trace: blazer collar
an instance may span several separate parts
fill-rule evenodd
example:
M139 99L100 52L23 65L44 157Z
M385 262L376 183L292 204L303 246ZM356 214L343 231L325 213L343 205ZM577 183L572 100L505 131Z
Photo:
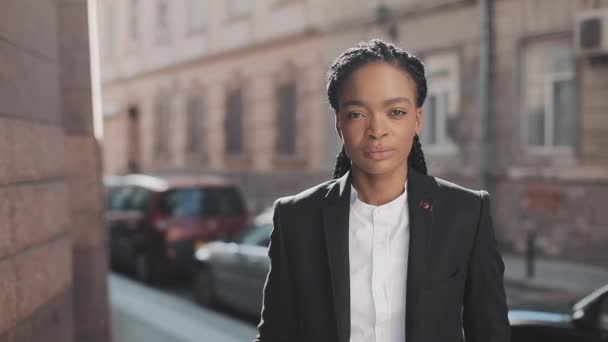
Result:
M350 280L349 257L349 223L350 197L352 177L351 172L347 172L332 185L325 197L327 201L323 208L323 221L332 289L333 300L338 336L338 342L348 342L350 338ZM408 205L410 224L410 238L408 260L408 269L406 303L406 340L411 340L414 329L418 326L416 314L421 292L424 285L424 277L428 258L430 257L429 246L432 233L432 222L433 194L437 184L434 177L419 173L410 167L408 171L407 189L408 193Z

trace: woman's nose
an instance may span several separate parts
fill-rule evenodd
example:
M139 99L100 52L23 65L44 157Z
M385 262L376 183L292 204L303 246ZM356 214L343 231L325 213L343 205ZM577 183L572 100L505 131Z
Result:
M367 130L369 136L376 139L380 138L387 134L388 132L387 126L383 119L380 115L372 115L370 120L369 123Z

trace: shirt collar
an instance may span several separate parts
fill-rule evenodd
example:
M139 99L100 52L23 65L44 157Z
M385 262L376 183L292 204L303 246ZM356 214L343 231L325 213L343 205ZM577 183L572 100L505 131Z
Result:
M358 197L357 191L351 183L350 187L351 187L350 203L350 207L366 216L371 215L374 210L379 209L383 211L397 212L403 209L407 204L407 185L408 179L406 179L403 189L404 191L398 197L391 201L382 205L377 206L366 203L360 200Z

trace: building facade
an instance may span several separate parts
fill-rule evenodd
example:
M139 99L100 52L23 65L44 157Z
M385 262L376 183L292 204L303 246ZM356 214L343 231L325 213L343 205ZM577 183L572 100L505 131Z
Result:
M103 194L99 143L94 133L88 14L87 0L27 1L15 0L3 2L0 14L0 341L91 341L106 342L110 340L105 247L105 228L103 222Z
M109 1L100 2L102 57L106 139L104 144L107 174L140 171L214 172L229 175L241 185L255 211L269 204L278 196L293 193L330 178L338 145L333 115L325 98L324 73L334 57L357 42L377 37L391 40L422 58L427 70L429 93L424 109L425 127L421 137L431 174L474 188L479 188L481 153L485 150L484 177L492 195L496 230L503 246L522 253L532 235L542 253L601 263L608 259L600 246L608 241L608 232L602 227L607 218L599 203L608 195L608 155L604 147L608 129L607 106L602 97L608 86L608 68L605 62L578 54L575 28L582 13L608 11L608 0L490 0L488 40L482 41L481 0L393 0L377 1L261 0ZM490 47L487 125L480 124L479 83L482 43Z
M326 177L319 153L323 148L321 113L324 109L320 38L314 20L319 2L301 1L105 1L100 3L103 87L105 110L105 156L107 173L120 173L137 170L160 172L165 171L227 173L244 188L254 211L272 203L270 198L277 195L276 189L286 193ZM103 23L113 30L104 29Z

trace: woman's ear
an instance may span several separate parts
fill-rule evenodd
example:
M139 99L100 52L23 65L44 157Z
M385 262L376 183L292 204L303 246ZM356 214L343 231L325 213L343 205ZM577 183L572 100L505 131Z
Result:
M423 117L423 113L422 108L417 108L416 111L416 121L415 130L416 134L420 135L423 129L424 121Z
M335 128L338 135L341 140L343 140L342 133L340 127L340 121L338 113L336 111L335 116Z

